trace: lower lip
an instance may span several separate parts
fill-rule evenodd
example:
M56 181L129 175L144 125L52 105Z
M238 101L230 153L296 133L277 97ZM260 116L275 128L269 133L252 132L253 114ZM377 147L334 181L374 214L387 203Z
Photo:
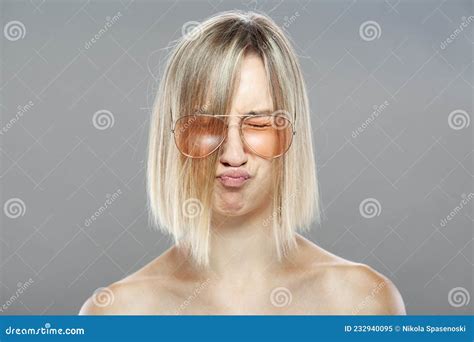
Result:
M228 177L224 176L222 177L218 177L218 179L221 183L222 184L227 187L239 187L246 183L249 179L250 178L240 177Z

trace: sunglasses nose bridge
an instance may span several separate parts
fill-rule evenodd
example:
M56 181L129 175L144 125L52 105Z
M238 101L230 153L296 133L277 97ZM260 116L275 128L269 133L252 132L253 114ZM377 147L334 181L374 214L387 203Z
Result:
M229 148L236 152L240 153L245 153L245 144L240 131L241 125L240 123L230 123L232 124L227 123L226 126L225 135L223 140L221 144L222 149L223 149L222 153L226 153Z

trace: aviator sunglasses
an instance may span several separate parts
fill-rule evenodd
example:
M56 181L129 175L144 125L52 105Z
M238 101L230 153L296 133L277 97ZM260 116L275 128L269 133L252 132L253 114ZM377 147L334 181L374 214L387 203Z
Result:
M241 118L239 126L240 136L244 144L253 152L257 155L267 159L271 159L279 157L286 153L290 147L292 142L293 136L296 132L293 128L293 124L285 111L277 111L270 114L223 115L199 114L186 115L179 118L172 125L172 132L174 136L175 143L180 153L190 158L203 158L212 154L222 145L226 138L229 125L225 120L226 117L236 116Z

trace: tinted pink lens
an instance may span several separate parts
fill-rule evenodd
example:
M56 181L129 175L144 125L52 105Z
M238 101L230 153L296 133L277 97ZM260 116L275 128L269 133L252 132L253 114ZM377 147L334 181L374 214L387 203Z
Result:
M218 118L206 115L194 115L190 116L185 116L177 120L174 131L175 141L178 148L184 155L191 157L198 158L206 156L213 152L225 138L226 127L224 121Z

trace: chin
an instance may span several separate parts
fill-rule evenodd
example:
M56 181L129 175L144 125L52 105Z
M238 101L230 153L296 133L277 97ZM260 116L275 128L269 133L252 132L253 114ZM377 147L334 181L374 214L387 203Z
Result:
M225 195L223 196L219 196L214 205L214 210L217 214L225 216L238 216L242 215L246 213L246 209L245 202L240 196L230 195Z
M245 214L244 206L242 205L234 205L230 203L221 203L221 204L215 207L214 212L219 215L226 216L240 216L244 214Z

